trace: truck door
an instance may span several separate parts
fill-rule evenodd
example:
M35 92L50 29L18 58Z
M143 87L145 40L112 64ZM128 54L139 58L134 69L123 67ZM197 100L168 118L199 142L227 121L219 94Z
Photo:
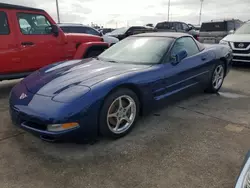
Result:
M16 11L16 22L19 28L19 32L17 33L19 37L19 42L21 46L22 55L21 58L22 65L28 70L35 70L47 65L64 60L66 56L64 52L65 42L64 34L61 32L59 32L59 36L54 36L51 30L51 25L53 24L53 20L44 12L22 11Z
M15 29L12 22L11 18L11 14L3 9L0 9L0 81L4 76L5 78L5 74L9 74L14 73L19 71L21 67L20 64L19 50L16 36L15 35Z

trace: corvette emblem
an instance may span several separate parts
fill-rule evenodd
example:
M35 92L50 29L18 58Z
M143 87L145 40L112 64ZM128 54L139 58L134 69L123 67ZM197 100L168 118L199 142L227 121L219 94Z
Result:
M244 46L243 42L242 44L241 42L238 46L239 48L243 48Z
M20 100L21 98L21 100L26 98L28 96L24 93L22 93L19 98Z

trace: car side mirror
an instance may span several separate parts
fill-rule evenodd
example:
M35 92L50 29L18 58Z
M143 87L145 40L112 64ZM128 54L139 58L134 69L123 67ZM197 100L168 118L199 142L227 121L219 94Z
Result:
M190 31L193 30L193 27L190 27L186 29L186 31Z
M177 65L179 63L188 56L187 51L185 50L183 50L181 51L176 54L172 56L171 57L172 63L173 65Z
M230 30L229 33L230 34L234 34L236 32L234 30Z
M51 25L51 31L53 34L53 35L57 37L59 34L59 29L57 25Z

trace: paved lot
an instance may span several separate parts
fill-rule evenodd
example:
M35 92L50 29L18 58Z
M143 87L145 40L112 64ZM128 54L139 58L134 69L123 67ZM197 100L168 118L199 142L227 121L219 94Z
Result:
M90 187L98 188L105 187L110 188L131 187L135 188L162 187L202 188L207 187L212 188L217 187L224 188L233 187L239 171L244 155L250 147L250 84L250 68L237 68L232 71L224 83L221 95L211 95L203 94L192 97L165 108L147 117L143 117L129 136L116 141L103 140L93 145L73 144L52 144L44 142L18 129L11 125L8 113L8 94L11 88L17 81L0 82L0 188L60 188L69 187L78 188L82 187L86 188Z

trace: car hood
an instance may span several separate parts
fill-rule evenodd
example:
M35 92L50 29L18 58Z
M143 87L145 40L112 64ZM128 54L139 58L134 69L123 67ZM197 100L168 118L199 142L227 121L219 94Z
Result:
M231 42L250 42L250 34L230 34L232 35L227 35L226 37L221 40L223 40Z
M94 85L103 81L111 77L118 77L121 75L142 69L148 68L148 65L138 65L130 64L114 63L106 62L95 59L87 59L83 60L73 60L55 64L45 67L25 78L23 81L30 92L34 94L38 94L46 96L54 96L59 93L73 86L84 86L90 88Z

